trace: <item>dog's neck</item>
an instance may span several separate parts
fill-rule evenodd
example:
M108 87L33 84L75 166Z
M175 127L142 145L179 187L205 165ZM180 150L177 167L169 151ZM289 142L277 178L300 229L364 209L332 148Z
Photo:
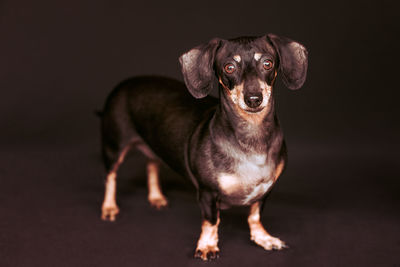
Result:
M220 88L220 103L213 118L213 127L228 138L237 141L239 145L245 149L254 150L265 150L269 143L275 134L275 130L279 128L279 123L276 116L274 106L274 100L272 96L270 98L268 104L265 109L257 113L252 113L242 110L231 102L228 96L223 92L224 88Z

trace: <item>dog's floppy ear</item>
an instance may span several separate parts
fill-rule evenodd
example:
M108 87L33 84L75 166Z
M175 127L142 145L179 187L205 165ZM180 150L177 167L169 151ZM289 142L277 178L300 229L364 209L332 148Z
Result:
M183 74L185 83L191 94L196 98L202 98L208 95L213 89L218 87L218 81L215 74L214 69L214 62L216 51L220 44L220 39L216 38L205 44L200 45L194 48L182 55L179 59L181 65L181 69Z
M276 35L272 34L268 34L267 37L274 47L278 54L280 63L280 70L282 74L282 79L285 85L290 89L295 90L300 88L304 83L306 78L308 63L308 53L305 47L299 43L285 37L280 37Z

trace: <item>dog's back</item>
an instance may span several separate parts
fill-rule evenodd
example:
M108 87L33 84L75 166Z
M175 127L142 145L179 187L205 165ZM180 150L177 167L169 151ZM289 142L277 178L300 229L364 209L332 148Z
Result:
M142 76L129 79L119 84L110 95L107 100L103 111L102 126L103 145L110 146L110 140L114 140L118 137L119 151L137 138L151 147L155 154L164 159L164 161L174 169L180 171L184 170L183 148L182 144L186 142L196 126L199 125L200 121L206 119L213 114L212 112L217 104L217 99L209 97L199 100L194 99L189 93L184 83L170 78L149 76Z

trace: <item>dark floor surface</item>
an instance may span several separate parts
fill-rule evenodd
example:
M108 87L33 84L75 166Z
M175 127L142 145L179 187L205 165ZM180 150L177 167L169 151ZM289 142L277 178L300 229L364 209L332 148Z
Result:
M103 195L103 171L99 155L98 142L96 138L81 145L5 147L0 153L1 162L0 219L0 266L204 266L200 260L193 259L195 244L200 232L200 212L195 199L195 193L191 185L165 167L162 172L164 190L170 201L170 208L158 212L150 207L146 199L144 160L138 153L132 152L125 165L121 168L118 189L118 200L121 212L115 223L100 221L100 207ZM262 220L269 231L288 243L290 248L281 251L267 252L251 243L246 222L247 209L237 208L223 211L220 231L221 259L209 265L228 266L400 266L400 256L399 175L395 156L372 148L367 151L343 147L305 146L292 144L290 151L290 165L278 182L266 205Z

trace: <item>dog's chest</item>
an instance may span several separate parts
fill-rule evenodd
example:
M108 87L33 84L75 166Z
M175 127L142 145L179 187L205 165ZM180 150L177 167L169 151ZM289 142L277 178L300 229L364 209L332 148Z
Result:
M227 172L220 172L217 177L219 190L222 196L222 199L232 205L245 205L250 204L254 201L260 199L270 188L274 181L272 173L273 174L274 165L268 159L266 154L253 154L251 155L241 155L235 158L234 163L232 167L233 171Z

